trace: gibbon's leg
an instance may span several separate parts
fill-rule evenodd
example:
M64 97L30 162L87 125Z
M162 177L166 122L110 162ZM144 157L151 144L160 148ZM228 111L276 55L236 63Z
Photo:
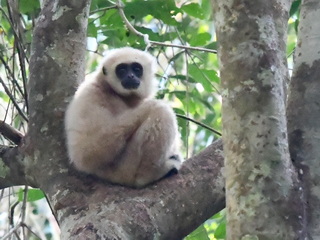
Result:
M181 165L181 159L180 154L177 150L178 136L178 132L175 114L169 106L163 101L157 101L157 105L152 108L148 118L143 123L135 135L135 138L131 146L128 146L128 160L135 152L135 143L142 144L138 147L141 153L136 155L141 159L139 167L137 170L135 178L135 183L137 187L141 187L147 184L155 181L163 177L172 171L177 172Z
M148 111L141 124L127 141L127 146L118 159L119 163L117 167L108 173L101 171L98 175L102 177L104 173L110 177L110 181L138 187L142 187L161 178L166 175L171 171L176 171L180 168L181 162L181 158L178 152L176 152L177 136L177 127L174 113L171 108L166 105L163 101L157 100L152 100L152 104L148 103Z

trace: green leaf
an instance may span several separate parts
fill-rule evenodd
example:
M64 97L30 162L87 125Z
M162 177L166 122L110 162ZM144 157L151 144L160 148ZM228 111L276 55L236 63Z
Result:
M215 238L222 239L220 238L225 239L226 235L226 221L222 221L216 229L214 233Z
M219 79L215 71L213 70L200 69L194 64L189 64L188 67L188 72L193 79L198 83L202 83L201 84L205 90L205 91L209 92L213 92L214 88L212 83L215 82L219 81Z
M175 26L178 24L174 17L177 16L175 15L181 11L177 8L175 4L175 1L171 0L161 1L156 0L152 0L146 1L137 0L135 1L126 3L124 11L128 19L131 20L139 21L140 20L144 17L150 15L162 21L166 24Z
M28 189L27 198L27 202L32 202L38 200L39 200L45 197L44 193L39 189ZM18 201L22 202L23 201L24 193L24 189L21 188L18 193Z
M195 3L189 3L191 4L183 5L181 8L184 12L193 17L200 19L205 19L205 16L203 11L199 4Z
M295 30L298 34L298 30L299 22L300 20L298 18L295 22Z
M40 11L40 2L38 1L22 0L20 0L19 3L19 8L21 13L25 14L29 14L33 13L33 15Z
M205 46L204 47L209 49L216 50L217 48L217 42L215 41L213 42L211 42Z
M9 102L10 99L6 93L2 91L0 91L0 98L6 102L6 103Z
M301 4L301 0L296 0L292 3L290 11L290 16L292 16L299 11L300 6Z
M168 77L179 80L188 81L188 83L198 83L190 76L188 76L188 77L184 75L171 75Z
M191 38L190 43L191 46L202 46L208 43L211 39L211 34L207 33L198 33L200 34L196 34Z
M186 97L186 91L173 91L169 94L174 94L181 102L185 102L184 101Z
M201 225L195 230L184 239L188 240L210 240L210 239L207 232L205 228L202 223L202 225Z
M178 108L173 108L173 109L176 114L187 115L185 113L182 109Z
M201 7L204 14L205 19L210 20L211 14L212 14L212 10L211 1L209 0L202 0L201 3Z
M98 29L95 25L94 23L89 23L88 26L87 36L90 37L92 37L97 38L97 35Z

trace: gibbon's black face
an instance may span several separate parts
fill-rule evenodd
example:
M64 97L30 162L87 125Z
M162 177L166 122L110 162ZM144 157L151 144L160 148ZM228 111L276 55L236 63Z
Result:
M115 72L117 76L120 80L122 85L125 89L136 89L139 87L142 75L143 75L143 69L142 65L136 62L130 64L126 64L124 63L117 65Z

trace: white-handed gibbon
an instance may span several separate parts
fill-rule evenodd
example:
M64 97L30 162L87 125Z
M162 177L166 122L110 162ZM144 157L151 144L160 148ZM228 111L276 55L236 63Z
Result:
M128 47L117 49L110 50L95 73L80 85L66 111L65 126L67 141L67 146L69 157L75 168L83 172L95 175L110 182L133 187L143 187L173 172L177 172L181 165L182 160L179 148L179 136L175 114L165 101L153 98L155 85L154 78L156 67L156 60L148 53Z

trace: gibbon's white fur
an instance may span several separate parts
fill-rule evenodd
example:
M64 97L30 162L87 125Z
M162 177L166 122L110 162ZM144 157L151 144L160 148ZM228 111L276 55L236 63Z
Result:
M175 115L173 111L164 101L153 99L154 89L154 76L156 68L156 61L150 54L130 47L110 50L95 73L80 85L73 99L67 108L65 120L65 127L69 157L75 168L86 173L92 174L111 182L133 187L143 187L173 172L177 172L181 165L182 160L179 150L179 137Z

